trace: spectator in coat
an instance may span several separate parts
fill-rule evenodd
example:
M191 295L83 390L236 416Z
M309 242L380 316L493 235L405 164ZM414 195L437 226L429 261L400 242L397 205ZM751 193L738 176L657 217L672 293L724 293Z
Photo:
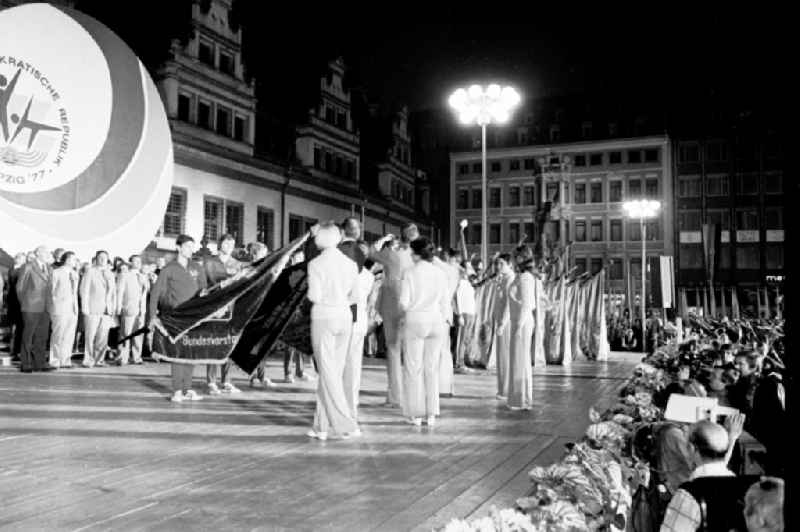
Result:
M14 259L14 266L9 270L8 277L7 311L8 319L12 327L12 341L11 354L13 359L19 359L21 349L21 345L23 325L19 299L16 290L17 283L24 267L26 263L26 255L23 253L18 253Z
M85 349L82 365L86 367L105 366L104 358L108 347L108 336L117 308L115 279L109 267L109 254L105 251L101 250L96 253L93 266L89 267L81 280L80 287L81 312L83 317L85 336Z
M16 286L16 292L19 299L23 322L23 328L21 352L21 371L27 373L34 371L48 371L56 368L47 363L47 354L46 349L50 323L50 318L48 310L49 289L52 271L49 263L51 256L46 246L39 246L35 252L35 258L24 267Z
M147 295L149 288L149 280L141 270L142 263L140 255L132 255L129 260L129 266L126 271L120 273L117 280L117 313L119 317L121 337L125 337L145 326ZM142 348L143 336L139 335L120 344L120 352L119 365L126 365L132 355L133 364L142 364Z
M78 260L74 252L68 251L62 253L59 261L53 270L50 284L49 305L52 328L50 356L51 364L56 367L67 368L72 368L71 359L79 315L78 296L79 276L77 270Z

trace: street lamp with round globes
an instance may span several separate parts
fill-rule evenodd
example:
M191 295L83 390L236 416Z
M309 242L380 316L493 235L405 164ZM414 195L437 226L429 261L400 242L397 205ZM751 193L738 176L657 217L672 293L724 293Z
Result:
M646 227L643 220L656 217L660 208L660 202L656 200L639 199L627 201L623 203L623 209L629 218L639 218L642 247L641 251L642 255L641 262L641 294L640 307L642 334L642 352L646 351L645 333L645 310L646 260Z
M521 101L520 95L512 86L501 87L497 84L491 84L484 89L481 85L471 85L468 89L460 88L453 92L449 98L448 102L458 115L459 122L464 125L476 124L481 126L482 139L481 143L482 151L482 216L481 239L481 256L484 266L488 265L487 210L487 179L486 156L486 127L490 124L505 124L510 118L511 112Z

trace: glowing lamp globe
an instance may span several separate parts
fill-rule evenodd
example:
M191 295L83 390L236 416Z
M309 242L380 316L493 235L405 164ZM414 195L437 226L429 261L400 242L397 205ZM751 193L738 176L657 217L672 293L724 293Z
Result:
M97 20L71 9L36 2L0 11L0 202L0 248L13 253L32 249L41 244L73 250L84 260L101 248L123 257L142 250L151 241L163 219L172 184L173 166L172 142L166 115L157 88L136 56L122 40Z
M658 211L660 208L660 202L656 200L650 200L643 199L639 200L631 200L623 203L623 207L629 218L652 218L656 216Z
M464 125L476 124L481 125L487 125L491 123L504 124L510 119L511 111L522 101L516 90L511 87L501 87L497 84L491 84L485 89L479 85L473 85L466 89L461 88L454 91L448 100L448 104L458 115L458 121Z

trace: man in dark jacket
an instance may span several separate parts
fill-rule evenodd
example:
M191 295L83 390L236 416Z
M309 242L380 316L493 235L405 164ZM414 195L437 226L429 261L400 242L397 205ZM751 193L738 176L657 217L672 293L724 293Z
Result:
M11 348L12 359L19 359L21 350L23 325L22 317L19 299L16 292L17 283L24 267L26 263L26 255L23 253L18 253L15 257L14 266L9 270L8 277L8 285L7 306L8 320L12 326L13 338Z
M49 333L50 321L47 305L49 290L49 284L51 279L50 254L46 246L39 246L35 252L36 258L23 268L15 287L20 304L23 322L23 330L21 352L21 371L27 373L34 371L48 371L54 369L47 362L47 342Z
M179 235L176 240L178 254L175 260L165 265L161 271L151 293L148 312L148 324L152 330L154 319L160 311L169 310L192 298L207 286L205 272L199 264L191 260L194 252L194 241L189 235ZM172 376L174 393L171 399L174 403L186 400L198 400L202 399L191 387L194 366L190 363L176 363L172 362Z

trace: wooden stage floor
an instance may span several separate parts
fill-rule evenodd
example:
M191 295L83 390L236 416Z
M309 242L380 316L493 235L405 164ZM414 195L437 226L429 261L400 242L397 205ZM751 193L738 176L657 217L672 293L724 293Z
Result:
M278 384L273 390L249 389L244 373L236 373L233 380L244 392L233 396L204 397L204 401L178 404L169 403L169 365L161 364L21 374L16 367L0 367L0 530L432 530L453 518L485 515L492 505L509 506L528 489L527 471L535 464L549 464L561 455L565 443L581 435L588 423L588 407L609 405L639 356L614 355L608 363L578 362L570 368L555 366L534 369L535 408L529 412L510 412L496 401L494 374L456 375L456 397L442 399L442 417L434 428L405 425L398 410L384 407L386 375L382 360L365 359L361 414L363 438L321 442L305 437L313 416L315 383ZM195 370L195 389L204 393L205 369ZM273 360L267 373L274 378L282 378L281 362Z

